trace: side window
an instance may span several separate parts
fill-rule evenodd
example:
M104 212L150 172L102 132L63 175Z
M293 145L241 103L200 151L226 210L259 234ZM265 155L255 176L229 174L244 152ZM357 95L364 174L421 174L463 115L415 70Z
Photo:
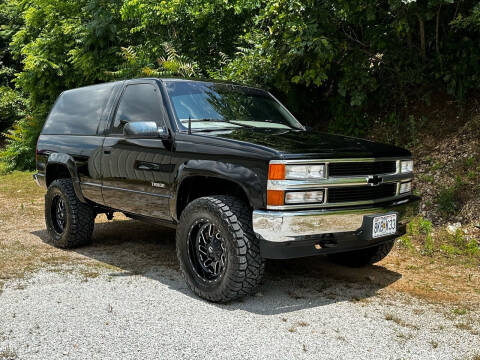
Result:
M95 85L66 91L58 98L47 119L42 132L44 134L92 135L96 135L99 122L106 103L115 84L113 83L107 83L105 84Z
M161 98L158 90L151 84L134 84L132 85L128 85L124 91L117 109L114 120L111 133L116 134L122 134L125 122L153 121L163 126L164 122L163 108L161 102Z

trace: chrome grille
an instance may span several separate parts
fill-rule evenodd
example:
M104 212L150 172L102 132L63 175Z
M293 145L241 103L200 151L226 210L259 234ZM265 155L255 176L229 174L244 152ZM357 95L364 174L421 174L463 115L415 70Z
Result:
M271 160L270 164L300 165L311 164L326 164L326 178L320 179L300 179L268 180L267 190L294 191L308 191L325 190L325 203L305 204L268 205L267 209L280 210L341 207L374 204L404 198L412 193L399 194L400 183L413 180L413 173L400 173L400 160L410 160L406 158L349 158L347 159L321 159Z
M396 173L396 161L379 161L377 162L344 162L346 163L338 162L330 163L328 171L330 176L341 176L364 175L385 174Z

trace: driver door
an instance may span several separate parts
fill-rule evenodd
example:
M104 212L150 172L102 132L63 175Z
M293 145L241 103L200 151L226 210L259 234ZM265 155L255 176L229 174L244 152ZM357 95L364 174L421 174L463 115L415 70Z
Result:
M102 156L103 188L103 197L106 205L114 209L130 213L171 220L169 205L172 184L171 147L171 140L163 140L159 138L140 138L130 139L123 136L123 128L126 123L144 121L155 121L159 127L166 127L167 120L160 90L155 81L127 81L113 115L110 128L104 142Z

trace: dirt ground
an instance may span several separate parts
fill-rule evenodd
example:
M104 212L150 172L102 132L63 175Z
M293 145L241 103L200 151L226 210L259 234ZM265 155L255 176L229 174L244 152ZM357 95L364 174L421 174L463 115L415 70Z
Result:
M54 248L48 241L43 218L43 190L35 186L29 173L16 173L0 178L0 359L38 359L199 358L237 358L241 351L244 359L302 358L389 359L480 359L480 271L475 262L416 255L399 245L379 264L358 269L336 266L323 257L268 262L264 282L255 295L227 305L210 304L196 297L189 291L180 275L175 254L175 235L172 230L131 220L118 213L112 222L100 215L96 221L92 245L68 251Z
M147 272L149 268L156 266L167 266L177 270L178 265L175 255L174 232L168 229L128 219L121 214L116 214L113 221L109 221L102 215L97 217L95 228L93 245L69 251L54 248L48 241L43 218L43 200L44 190L37 187L31 179L31 174L18 172L11 175L0 177L0 284L15 278L26 276L30 273L41 268L64 264L87 264L93 277L97 268L116 268L139 274ZM291 291L293 295L308 290L309 283L304 280L304 275L314 276L327 282L333 281L343 285L353 284L368 295L396 293L403 293L435 303L452 305L462 308L476 308L480 303L480 273L478 265L467 264L463 265L461 261L451 262L430 257L414 256L407 250L397 245L390 255L378 264L360 269L351 269L335 265L321 257L315 257L283 261L269 261L265 281L270 279L290 277L293 285Z

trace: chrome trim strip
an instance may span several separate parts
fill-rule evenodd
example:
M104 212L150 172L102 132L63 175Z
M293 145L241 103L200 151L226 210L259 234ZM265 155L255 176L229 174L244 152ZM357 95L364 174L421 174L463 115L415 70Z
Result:
M304 180L268 180L267 185L267 190L294 190L313 189L327 187L357 186L365 185L370 186L368 183L368 176L364 175L365 176L337 177L331 177L326 179ZM389 183L401 181L405 182L413 179L413 173L404 173L400 174L394 173L396 174L376 174L383 178L383 183Z
M253 227L254 231L260 239L279 243L291 241L300 241L305 240L305 236L313 236L317 235L356 231L360 229L365 215L377 214L381 215L393 211L398 213L398 223L402 224L408 221L409 217L418 213L418 197L411 197L406 199L396 201L386 205L382 206L367 208L322 209L303 211L271 211L257 210L253 211L252 218Z
M102 187L102 184L93 183L87 182L82 182L79 184L84 185L96 187Z
M268 205L267 208L269 210L282 210L305 209L312 209L312 208L316 209L342 207L349 206L366 205L370 205L385 202L402 199L403 197L410 196L412 192L406 193L389 197L372 200L368 200L348 202L334 203L310 204L286 205L280 206L276 206Z
M412 160L412 157L382 157L378 158L343 158L311 159L293 159L275 160L271 160L269 164L305 164L316 163L349 162L368 162L391 161ZM397 170L399 164L397 162Z
M173 197L170 195L162 194L147 192L122 188L110 186L107 186L99 184L86 182L82 182L81 185L84 185L98 187L102 187L103 189L116 190L129 192L158 197L169 198Z

